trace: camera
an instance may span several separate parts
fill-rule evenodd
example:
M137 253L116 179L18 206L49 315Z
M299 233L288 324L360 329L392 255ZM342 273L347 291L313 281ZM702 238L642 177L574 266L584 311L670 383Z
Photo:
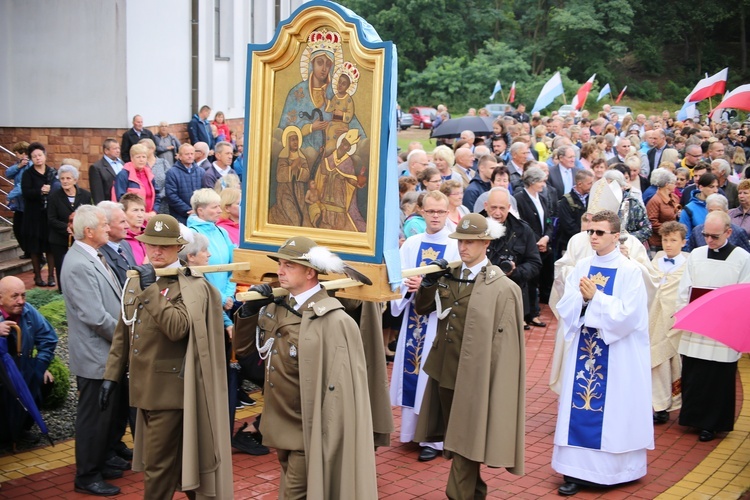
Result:
M498 267L507 275L513 271L514 267L514 256L510 255L501 255L498 262Z

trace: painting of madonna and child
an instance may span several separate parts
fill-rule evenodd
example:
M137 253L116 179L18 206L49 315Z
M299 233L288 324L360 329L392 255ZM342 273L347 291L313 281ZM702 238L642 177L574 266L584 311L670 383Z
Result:
M291 64L276 74L273 122L275 126L271 159L268 223L282 225L366 233L368 225L369 133L371 129L371 115L372 73L359 68L339 33L326 27L319 27L312 31L299 51L298 64Z

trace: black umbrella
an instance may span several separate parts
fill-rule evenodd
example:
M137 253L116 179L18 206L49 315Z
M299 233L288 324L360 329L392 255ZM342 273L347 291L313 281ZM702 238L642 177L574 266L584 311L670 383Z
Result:
M469 116L443 121L437 128L432 131L431 138L458 138L463 131L468 130L472 131L475 135L482 135L484 136L493 134L492 119L487 117Z

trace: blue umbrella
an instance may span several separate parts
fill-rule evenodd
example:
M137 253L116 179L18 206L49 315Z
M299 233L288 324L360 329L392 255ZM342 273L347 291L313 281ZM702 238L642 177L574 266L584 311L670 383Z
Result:
M54 447L54 443L49 435L47 427L28 387L22 375L8 351L8 337L0 337L0 367L1 377L6 388L22 407L25 411L29 413L39 427L42 433L48 440ZM21 336L20 330L16 326L18 342L20 342Z

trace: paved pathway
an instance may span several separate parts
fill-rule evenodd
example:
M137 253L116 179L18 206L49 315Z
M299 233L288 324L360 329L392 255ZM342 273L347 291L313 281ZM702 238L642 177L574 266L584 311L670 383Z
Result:
M696 432L678 426L674 413L667 424L655 427L656 447L649 454L648 476L622 488L578 493L577 498L587 499L654 498L737 499L750 490L750 401L745 401L743 395L750 392L750 359L746 354L739 362L740 380L737 395L738 416L734 431L722 439L700 444ZM483 468L482 474L489 486L489 498L559 498L555 491L563 480L550 467L556 412L556 396L547 385L554 342L555 320L546 307L542 318L549 324L547 328L534 328L526 334L527 382L526 475L518 478L501 469ZM0 458L0 498L62 498L66 499L91 498L73 492L74 464L74 441L70 440L56 445ZM390 447L377 450L378 489L380 498L397 500L445 498L444 494L450 463L441 457L427 464L416 461L418 449L415 444L398 442L398 433L394 433ZM278 462L273 452L265 457L253 457L238 453L233 454L235 499L277 499L279 474ZM142 474L131 472L112 482L122 488L121 499L142 499ZM262 395L253 394L259 405L238 411L237 420L251 420L262 408ZM396 425L400 425L400 411L394 410Z

